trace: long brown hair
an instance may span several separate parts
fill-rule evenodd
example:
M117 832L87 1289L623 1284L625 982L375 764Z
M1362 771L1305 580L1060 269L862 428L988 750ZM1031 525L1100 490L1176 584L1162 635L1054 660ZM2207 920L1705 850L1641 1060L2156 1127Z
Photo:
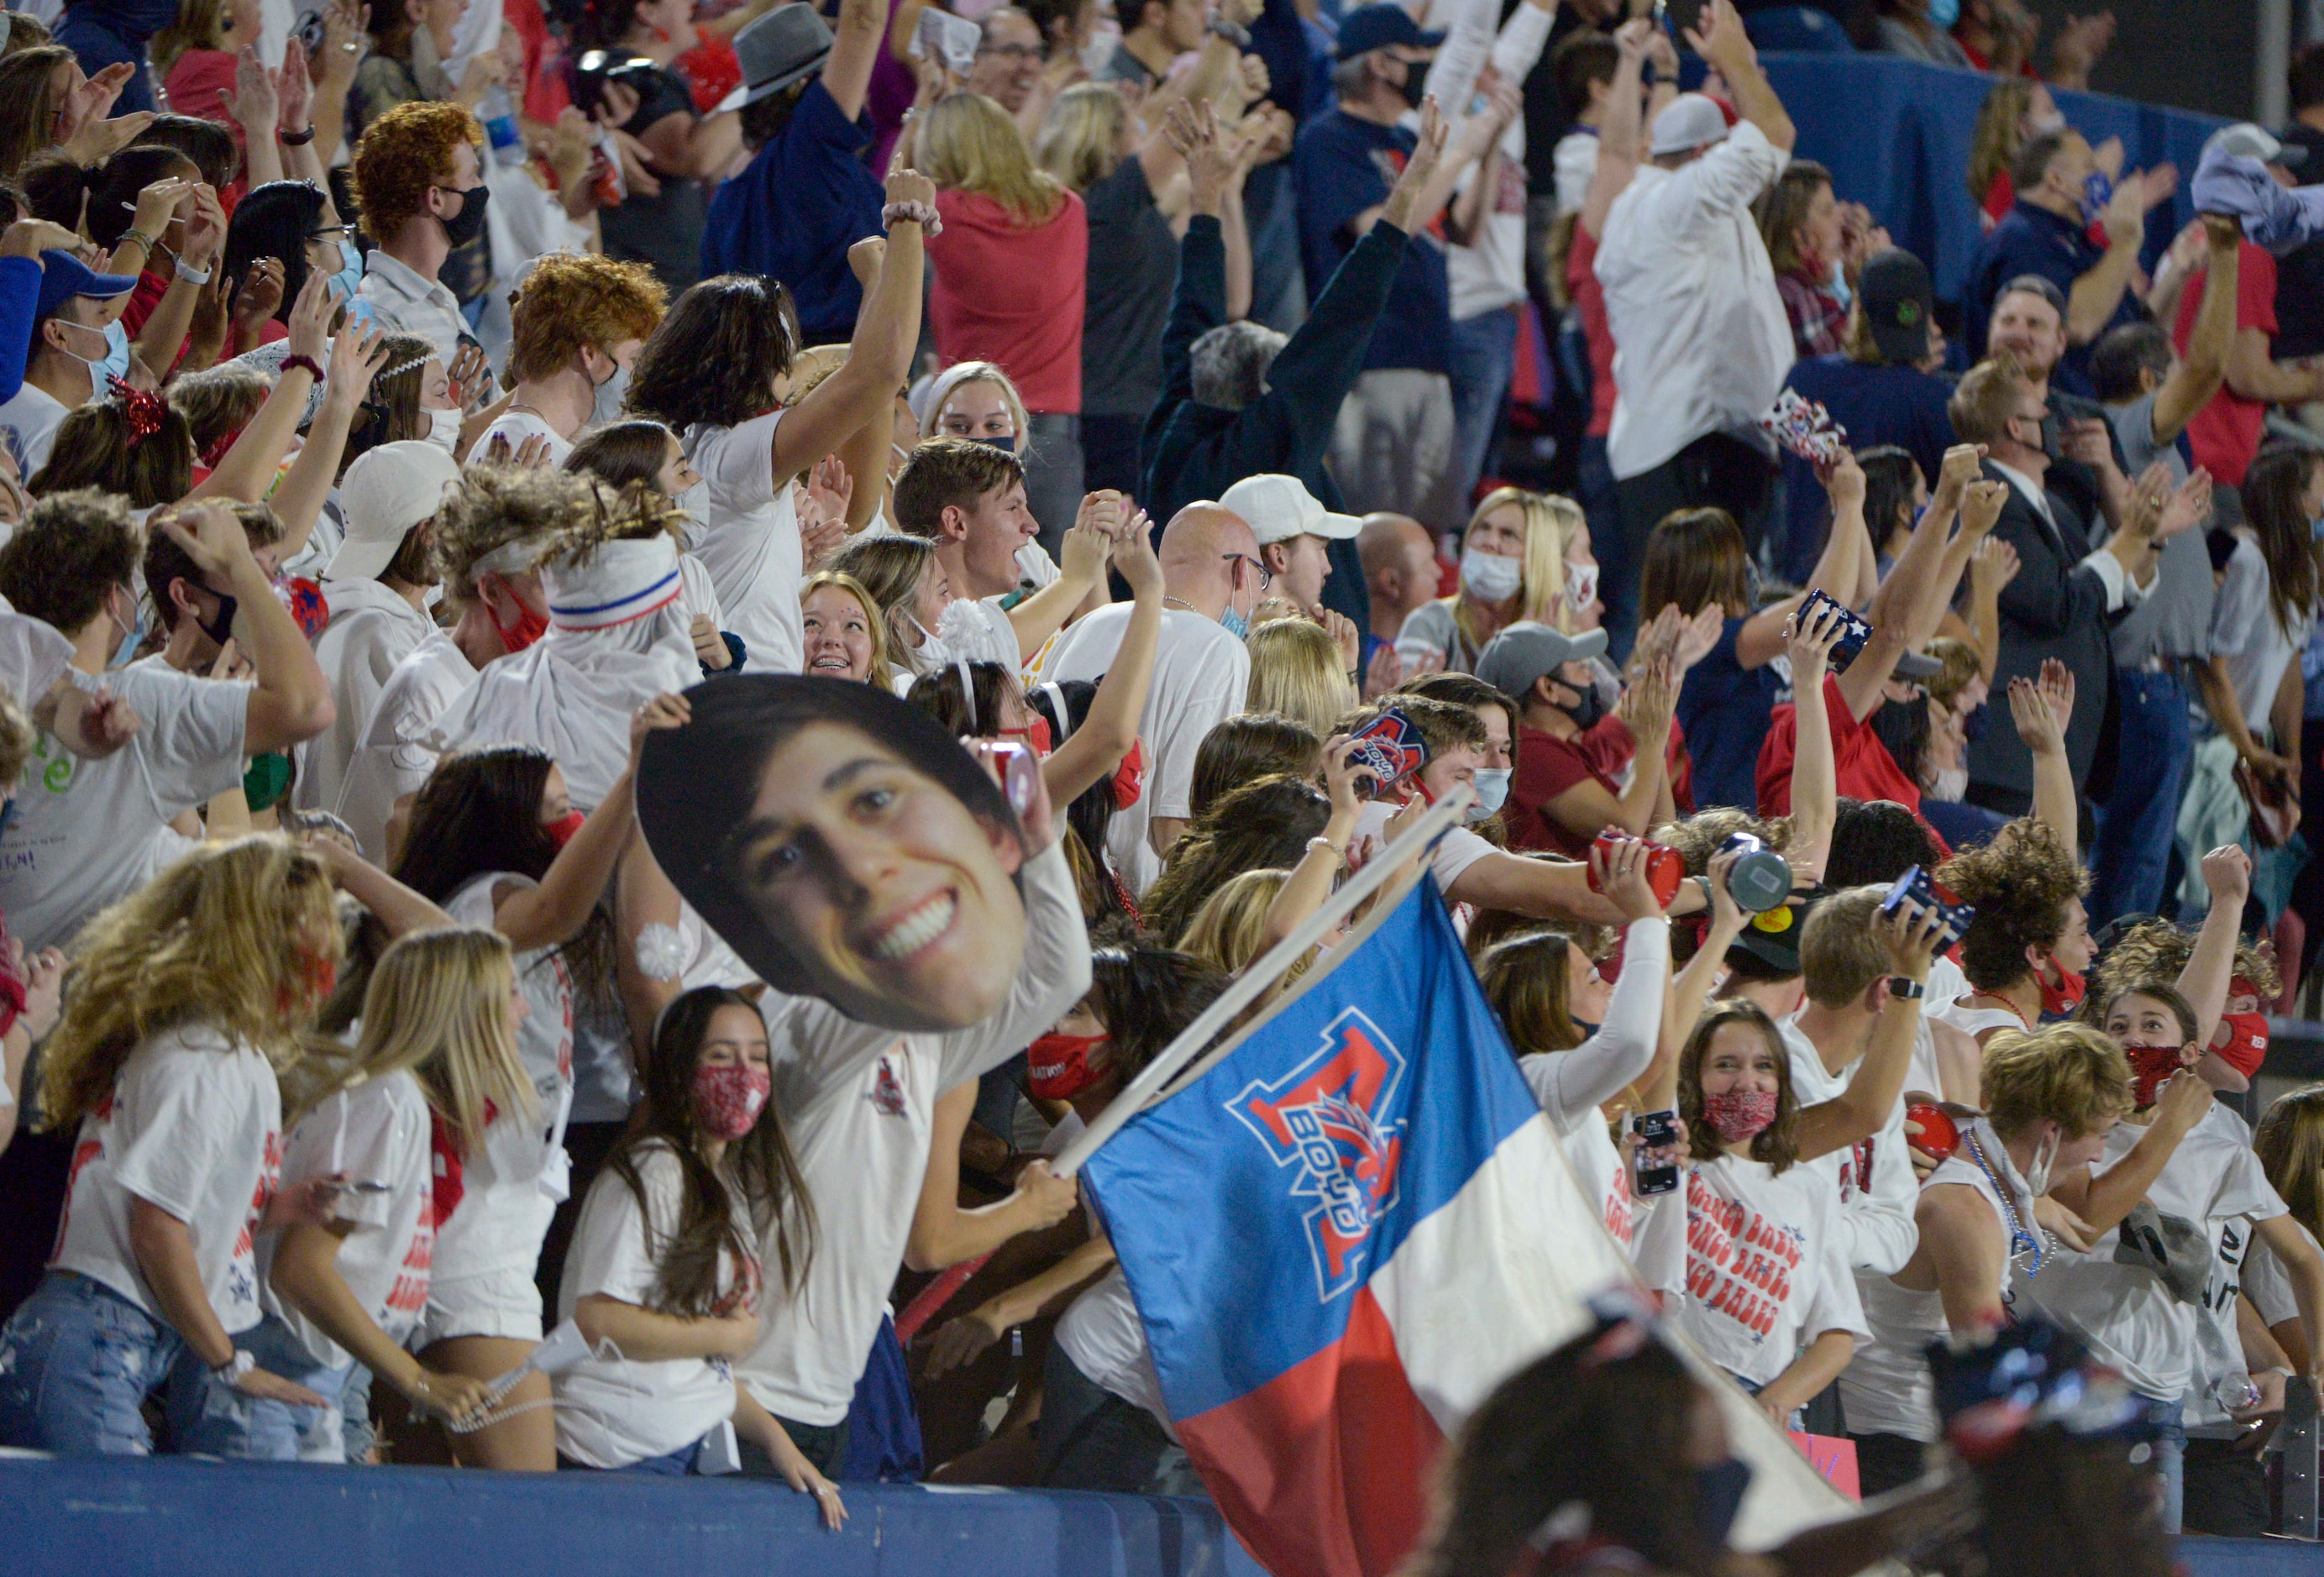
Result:
M1714 1161L1726 1153L1718 1134L1705 1117L1700 1067L1719 1028L1738 1023L1757 1032L1765 1039L1775 1066L1779 1090L1776 1120L1751 1140L1749 1157L1781 1173L1797 1161L1798 1102L1791 1075L1789 1055L1778 1029L1765 1010L1748 1000L1736 999L1713 1002L1695 1023L1679 1054L1678 1110L1689 1130L1690 1153L1696 1161Z
M774 1102L770 1101L749 1132L727 1146L721 1162L726 1178L703 1157L691 1090L702 1046L715 1013L729 1006L759 1014L752 1000L729 987L703 987L683 993L664 1009L645 1068L643 1098L606 1163L607 1172L632 1190L645 1224L648 1251L659 1266L650 1308L687 1318L717 1313L721 1259L731 1254L738 1263L757 1259L759 1243L771 1232L785 1288L796 1287L812 1254L815 1228L811 1200ZM658 1241L639 1159L649 1148L666 1148L677 1157L684 1177L677 1228ZM741 1194L748 1219L736 1218L730 1185Z
M61 45L47 44L0 57L0 181L14 183L26 162L36 153L54 143L61 104L51 85L57 67L75 60L74 51Z
M1741 528L1729 512L1717 507L1675 511L1655 526L1646 547L1641 572L1640 616L1648 620L1674 603L1689 618L1715 602L1729 618L1748 617L1750 613L1747 545Z
M1574 943L1562 933L1543 931L1519 936L1491 946L1479 961L1479 981L1518 1056L1570 1050L1581 1045L1584 1038L1569 1013L1570 965Z
M2279 629L2289 637L2301 618L2312 613L2317 605L2319 579L2312 527L2301 506L2301 495L2316 466L2324 465L2324 453L2289 444L2264 448L2247 467L2241 491L2246 515L2269 572L2269 602Z
M2022 124L2032 98L2033 82L2025 78L1997 78L1982 104L1974 127L1966 175L1967 186L1973 201L1982 208L1997 176L2010 170L2023 140Z
M2324 1235L2324 1084L2313 1084L2284 1094L2271 1105L2255 1130L2254 1147L2269 1181L2286 1204L2292 1217L2312 1234Z

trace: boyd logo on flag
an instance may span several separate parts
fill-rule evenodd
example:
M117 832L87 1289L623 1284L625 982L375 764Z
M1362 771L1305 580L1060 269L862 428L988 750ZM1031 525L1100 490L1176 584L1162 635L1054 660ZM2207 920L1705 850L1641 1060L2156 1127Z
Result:
M1399 1114L1382 1118L1398 1090L1406 1066L1405 1056L1361 1010L1350 1007L1326 1026L1321 1048L1282 1079L1250 1083L1227 1107L1259 1140L1278 1167L1299 1168L1290 1189L1293 1197L1317 1201L1305 1217L1320 1300L1327 1303L1357 1286L1367 1270L1364 1252L1375 1219L1394 1204L1406 1120Z

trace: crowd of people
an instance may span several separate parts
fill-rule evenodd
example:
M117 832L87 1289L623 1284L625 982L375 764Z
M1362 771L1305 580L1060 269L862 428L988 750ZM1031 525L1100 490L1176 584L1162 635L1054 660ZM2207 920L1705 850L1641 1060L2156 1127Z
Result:
M2303 719L2324 707L2321 242L2278 258L2233 210L2202 212L2146 270L2148 226L2179 182L2074 131L2036 71L2039 24L2013 0L1876 0L1857 18L1863 44L1994 76L1968 181L1989 224L1958 305L1809 159L1731 0L1673 30L1623 0L1032 0L1018 5L330 0L275 46L263 0L82 4L0 15L0 1444L60 1452L779 1477L841 1526L846 1482L881 1479L1197 1493L1105 1226L1056 1158L1240 976L1292 993L1349 928L1295 958L1280 949L1369 861L1425 862L1581 1193L1649 1299L1512 1378L1450 1449L1425 1572L1635 1561L1704 1572L1721 1542L1723 1438L1671 1329L1785 1426L1852 1439L1868 1496L1996 1448L1980 1363L2047 1364L2056 1406L2011 1402L2019 1460L2107 1501L2106 1534L2266 1529L2265 1448L2290 1378L2324 1376L2324 1086L2238 1116L2324 923L2299 812L2324 768ZM1572 343L1571 495L1503 465L1520 336L1531 315ZM2293 128L2221 130L2216 152L2288 188L2324 142L2324 45L2292 64ZM1799 1557L1838 1573L1950 1526L1926 1498ZM2039 1539L2004 1549L2011 1474L1986 1472L1985 1570L2034 1570ZM2084 17L2051 41L2049 83L2083 87L2113 24ZM1821 403L1845 435L1780 450L1763 417L1787 391ZM1411 827L1450 798L1462 823L1424 849Z

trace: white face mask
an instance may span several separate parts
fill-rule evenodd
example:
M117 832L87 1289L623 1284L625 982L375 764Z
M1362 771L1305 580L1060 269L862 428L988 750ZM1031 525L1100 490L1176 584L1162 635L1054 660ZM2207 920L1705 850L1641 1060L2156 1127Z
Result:
M1472 547L1463 552L1459 573L1463 586L1474 595L1487 602L1503 602L1517 595L1523 584L1522 559L1486 552Z
M1944 803L1960 803L1964 798L1969 778L1965 766L1950 769L1940 769L1935 775L1935 783L1925 790L1924 797Z
M1122 36L1122 29L1119 22L1111 18L1102 18L1094 23L1085 42L1080 49L1080 60L1084 69L1093 78L1100 77L1111 61Z
M2036 1200L2046 1195L2051 1185L2052 1165L2061 1148L2060 1131L2054 1128L2039 1144L2024 1175L2030 1196Z
M425 412L429 421L429 429L422 440L436 444L447 453L456 455L463 420L462 411L454 408L429 410Z

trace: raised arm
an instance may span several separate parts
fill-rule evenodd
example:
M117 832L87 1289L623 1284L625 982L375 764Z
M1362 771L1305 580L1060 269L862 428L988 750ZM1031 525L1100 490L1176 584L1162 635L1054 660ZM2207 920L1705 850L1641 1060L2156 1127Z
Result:
M870 81L878 60L885 25L884 8L878 0L842 0L832 49L821 69L821 84L837 106L844 118L853 123L861 115L867 98Z
M1830 652L1841 632L1841 610L1830 606L1820 608L1803 626L1796 612L1785 627L1794 706L1794 747L1791 782L1790 813L1793 829L1787 857L1799 868L1809 870L1820 878L1829 856L1837 815L1836 761L1825 685Z
M2253 866L2247 853L2232 844L2211 851L2201 859L2201 873L2211 900L2195 945L2176 982L2177 989L2198 1016L2196 1044L2208 1047L2223 1013L2229 991Z
M327 279L320 271L310 271L288 321L290 355L277 374L274 389L209 475L191 489L189 500L217 498L255 503L264 498L275 481L302 416L315 377L308 366L290 364L301 358L318 366L326 352L326 326L333 309Z
M1114 771L1137 741L1152 677L1164 605L1161 572L1144 511L1133 512L1113 535L1111 559L1133 591L1132 610L1117 652L1097 688L1084 720L1043 764L1043 777L1054 804L1068 804Z
M2160 1091L2150 1125L2128 1152L2103 1174L2092 1176L2086 1170L2054 1184L2050 1194L2085 1222L2095 1236L2118 1226L2154 1184L2179 1143L2213 1106L2214 1092L2190 1069L2172 1075Z
M156 515L156 522L189 556L212 585L226 580L239 605L235 636L246 643L255 678L247 696L243 753L252 756L286 749L328 729L336 715L329 687L303 632L274 592L270 576L253 556L245 531L234 512L219 503L180 505L175 515Z
M1641 842L1622 839L1609 849L1593 846L1591 858L1607 891L1627 917L1622 969L1611 993L1604 1024L1581 1046L1566 1051L1538 1053L1520 1058L1520 1069L1543 1109L1561 1132L1597 1117L1598 1108L1650 1070L1660 1045L1669 975L1669 924L1645 878L1646 849Z
M2144 232L2144 185L2129 180L2117 186L2100 219L2108 245L2099 261L2075 280L2069 293L2067 327L2070 344L2085 345L2098 338L2110 323L2136 270Z
M1700 16L1697 28L1686 32L1686 42L1699 56L1718 69L1729 87L1737 113L1761 132L1772 145L1787 155L1795 144L1797 131L1757 60L1757 53L1731 0L1711 0Z
M960 1146L974 1109L977 1087L973 1082L961 1084L938 1097L933 1115L928 1159L905 1250L905 1268L920 1272L941 1270L990 1253L1016 1236L1053 1226L1074 1210L1078 1199L1078 1182L1052 1176L1046 1160L1035 1159L1020 1174L1012 1193L1004 1200L982 1207L964 1208L958 1203Z
M1917 1037L1923 1000L1892 998L1876 1019L1864 1057L1840 1095L1806 1108L1800 1113L1798 1158L1804 1161L1844 1148L1879 1131L1902 1096ZM1924 985L1934 957L1949 936L1941 915L1908 903L1877 918L1874 927L1890 954L1893 973Z
M1120 493L1109 490L1084 495L1074 526L1067 530L1059 553L1057 578L1007 612L1009 620L1018 642L1021 660L1028 663L1095 591L1103 586L1107 555L1113 543L1109 522L1118 521L1123 502Z
M1710 907L1707 927L1692 956L1672 982L1664 1007L1660 1041L1655 1059L1642 1084L1642 1108L1646 1111L1671 1110L1675 1106L1679 1053L1703 1010L1714 987L1726 972L1726 954L1745 927L1747 918L1731 895L1728 882L1739 853L1716 855L1696 887L1705 890Z
M1834 518L1824 549L1810 576L1806 590L1820 589L1843 602L1855 583L1859 555L1871 549L1868 536L1863 525L1862 503L1866 481L1851 453L1844 453L1832 468L1826 484L1834 501ZM1786 622L1805 598L1803 594L1749 615L1738 634L1736 651L1738 663L1747 669L1761 668L1783 652ZM1852 497L1853 530L1843 530L1842 502Z
M2039 682L2023 678L2012 679L2008 687L2009 705L2017 733L2033 757L2033 813L2054 831L2070 858L2078 862L2078 801L2064 739L2075 702L2076 682L2070 669L2055 658L2043 663Z
M337 480L351 421L368 394L372 381L386 364L385 332L372 318L348 316L335 340L322 401L301 448L273 493L272 504L284 531L279 557L287 558L302 550Z
M2157 445L2172 444L2217 392L2225 379L2236 335L2241 230L2239 223L2229 216L2208 215L2202 217L2208 253L2205 284L2185 354L2164 379L2152 407L2152 438Z

